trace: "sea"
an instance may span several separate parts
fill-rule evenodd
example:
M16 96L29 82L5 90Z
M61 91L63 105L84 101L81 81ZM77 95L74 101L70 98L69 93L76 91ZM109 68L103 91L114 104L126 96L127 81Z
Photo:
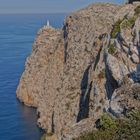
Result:
M64 19L67 14L0 14L0 140L40 140L42 133L43 135L43 130L39 129L36 124L37 121L36 110L37 109L28 107L19 102L16 97L16 90L21 76L24 70L24 66L26 59L30 54L32 49L32 45L36 37L37 32L43 25L47 24L47 20L49 20L51 25L56 28L62 28Z

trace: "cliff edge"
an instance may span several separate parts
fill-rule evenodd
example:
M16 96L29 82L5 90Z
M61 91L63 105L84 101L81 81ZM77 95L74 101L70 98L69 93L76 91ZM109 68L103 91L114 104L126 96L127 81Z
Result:
M99 119L103 112L109 112L118 117L126 115L131 109L140 109L140 65L139 59L140 55L140 33L139 35L140 29L140 3L135 3L133 4L118 5L110 4L93 4L72 14L65 19L63 29L45 28L40 29L37 35L37 37L34 43L31 55L26 59L25 70L21 77L19 85L17 89L17 98L18 98L27 105L36 107L38 116L38 124L41 128L46 129L48 134L52 134L51 139L62 140L70 140L77 137L86 132L89 132L95 129L95 123L97 119Z

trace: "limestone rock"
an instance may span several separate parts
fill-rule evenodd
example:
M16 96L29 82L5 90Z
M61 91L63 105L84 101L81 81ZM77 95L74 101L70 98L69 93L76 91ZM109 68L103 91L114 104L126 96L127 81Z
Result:
M116 116L126 115L127 113L133 109L139 109L140 105L140 85L138 84L128 84L128 83L124 85L118 89L116 89L116 90L113 94L110 105L111 112Z
M109 54L108 53L107 60L106 64L108 69L108 70L110 74L114 79L115 80L119 83L122 79L124 76L128 74L128 70L126 66L125 68L125 65L121 62L119 62L117 58Z
M134 25L128 28L123 28L122 24L124 24L124 18L127 14L127 20L134 16L134 9L138 6L131 4L122 5L108 4L93 4L70 15L65 19L63 29L45 28L40 29L34 42L31 55L26 59L25 70L22 75L17 91L17 98L18 98L27 105L36 107L38 116L38 124L41 128L46 129L47 133L51 133L55 134L49 139L64 140L69 140L79 136L84 133L92 131L95 127L95 123L100 117L104 111L111 111L115 114L123 114L124 110L135 107L139 108L139 84L134 82L140 82L139 69L139 34L140 30L139 17L134 21ZM120 18L123 22L119 25L118 25L116 38L112 38L111 34L114 29L114 25ZM125 84L127 80L123 80L125 76L129 76L129 85Z
M139 63L139 58L136 54L132 54L132 56L131 57L133 62L137 64Z

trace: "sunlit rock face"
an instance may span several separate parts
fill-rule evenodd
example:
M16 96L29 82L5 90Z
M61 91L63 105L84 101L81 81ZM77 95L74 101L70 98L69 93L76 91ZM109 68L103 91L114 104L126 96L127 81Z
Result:
M37 107L38 119L38 125L44 129L46 129L48 134L53 134L52 139L67 140L80 136L83 132L89 132L95 129L95 122L101 116L103 112L110 112L115 116L119 117L124 115L133 108L139 108L139 94L140 68L139 66L140 38L139 34L140 30L140 21L139 14L134 13L139 3L135 4L122 5L104 4L94 4L87 7L72 14L65 19L63 29L55 29L52 27L46 26L39 30L33 48L31 55L26 59L25 70L21 78L17 91L17 97L27 105Z

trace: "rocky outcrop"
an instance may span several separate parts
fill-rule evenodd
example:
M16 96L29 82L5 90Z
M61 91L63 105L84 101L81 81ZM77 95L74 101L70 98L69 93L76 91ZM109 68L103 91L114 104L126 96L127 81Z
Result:
M21 78L17 91L17 97L27 105L37 107L37 112L39 117L38 121L38 125L53 135L50 139L59 139L68 140L77 137L86 132L89 132L95 129L95 123L105 110L117 116L125 115L126 112L133 108L139 108L139 63L139 48L140 40L139 36L140 28L139 24L140 20L139 15L134 12L139 3L130 5L97 4L94 4L84 9L77 11L66 18L64 24L63 29L55 29L51 27L43 28L39 30L37 37L34 43L31 55L27 58L24 72Z
M134 84L126 83L126 84L121 86L120 88L116 89L114 93L113 94L110 105L111 108L110 109L112 114L116 116L118 116L123 115L121 114L127 115L127 113L134 109L137 110L139 110L140 106L140 84Z

